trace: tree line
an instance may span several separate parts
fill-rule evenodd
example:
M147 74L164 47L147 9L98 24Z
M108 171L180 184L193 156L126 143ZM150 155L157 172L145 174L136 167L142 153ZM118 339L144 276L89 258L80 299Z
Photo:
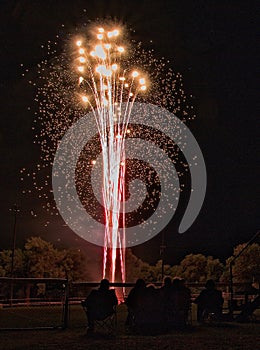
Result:
M23 249L15 249L13 269L13 277L19 277L52 278L67 278L72 281L90 281L91 270L91 265L86 254L78 249L58 249L51 243L46 241L39 237L30 237L26 242ZM172 266L168 264L164 265L164 276L169 276L173 278L177 276L185 279L187 282L202 283L209 279L213 279L217 282L222 282L227 283L229 279L229 265L232 259L244 248L245 244L240 244L234 248L232 256L223 263L218 259L200 254L192 254L186 255L182 261L177 265ZM252 243L235 262L233 268L234 282L259 282L260 278L260 245L256 243ZM162 278L162 261L158 260L156 264L152 265L143 261L132 253L131 249L127 249L126 254L126 266L127 276L126 280L134 282L138 278L142 278L149 282L161 282ZM0 277L10 277L12 268L12 250L2 250L0 253Z
M88 279L87 266L87 258L80 249L56 249L52 243L46 241L39 237L30 237L26 242L23 249L15 249L13 268L13 273L12 270L12 250L2 250L0 253L0 277L9 277L13 274L13 277L36 278L67 278L74 281Z
M205 283L208 279L212 279L216 282L228 283L230 278L229 271L230 262L234 259L245 246L247 243L236 245L233 251L233 255L231 256L223 263L218 259L200 254L187 254L184 258L178 265L164 265L164 276L176 277L184 278L187 282L200 283ZM233 269L233 282L244 283L260 283L260 245L256 243L252 243L234 262ZM162 278L162 260L158 260L155 265L151 265L138 258L129 250L126 255L126 269L128 273L127 280L135 280L136 277L140 277L151 283L156 282L161 282Z

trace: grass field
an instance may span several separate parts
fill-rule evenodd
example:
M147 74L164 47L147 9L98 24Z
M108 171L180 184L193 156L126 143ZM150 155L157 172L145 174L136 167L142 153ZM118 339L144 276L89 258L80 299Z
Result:
M192 327L184 331L173 331L167 334L152 336L131 335L126 333L124 327L124 322L126 315L126 310L125 306L118 307L118 328L115 336L103 335L99 334L91 338L87 337L85 328L86 320L85 315L80 306L72 306L70 309L70 317L69 328L65 330L30 330L0 331L0 349L3 350L60 350L79 350L84 349L105 350L130 350L163 349L168 350L172 349L177 350L204 350L208 349L213 350L255 350L260 348L260 323L254 323L242 324L234 323L227 323L203 326L193 323ZM46 308L43 313L51 317L52 311L59 321L60 311L52 307L49 311ZM38 311L39 318L42 310L39 308L33 310L35 319ZM29 317L29 310L23 310L22 314L26 316L25 319ZM3 322L4 313L0 309L0 314L1 322ZM13 317L13 323L18 321Z

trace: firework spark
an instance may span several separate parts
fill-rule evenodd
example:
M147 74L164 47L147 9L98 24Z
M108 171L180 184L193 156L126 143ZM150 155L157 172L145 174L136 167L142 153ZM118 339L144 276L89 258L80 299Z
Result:
M32 185L38 191L38 195L42 202L42 208L52 215L58 215L51 188L51 174L52 164L58 144L68 129L78 120L85 115L87 109L91 109L95 116L99 137L84 149L91 155L87 164L79 159L75 178L77 190L86 209L91 211L94 218L96 209L95 204L87 206L87 197L93 197L93 190L86 187L84 174L94 167L98 153L96 148L101 148L103 160L103 188L102 197L105 219L103 274L108 273L108 266L113 266L109 273L113 281L115 277L116 259L120 260L122 280L125 280L124 247L125 234L118 235L119 219L119 212L122 216L121 227L125 225L124 204L129 191L125 186L127 162L125 158L125 137L138 137L138 133L129 127L131 109L135 100L140 102L145 101L168 109L184 121L194 118L193 108L183 89L182 77L180 73L174 73L165 59L159 59L155 58L152 50L143 50L141 43L133 42L127 43L123 40L125 29L109 26L90 28L91 35L76 37L71 35L72 44L61 53L57 53L58 44L49 42L42 49L47 51L47 58L38 64L38 80L29 82L37 87L35 102L39 105L33 128L35 132L35 143L40 145L42 153L41 158L35 169L31 171L25 168L21 169L21 178L25 184L28 179L33 180L26 186L30 188L23 192L27 194L32 192ZM171 144L159 134L151 135L149 130L144 133L154 142L159 142L164 150L171 148L171 158L178 157ZM115 248L109 251L108 246L115 247L120 247L118 256ZM184 165L178 175L180 176L187 171ZM140 162L135 165L136 169L144 165ZM147 200L149 206L153 205ZM143 169L138 172L144 173Z
M95 33L96 39L92 48L87 48L82 39L76 41L76 45L79 55L75 58L76 66L79 75L78 82L80 89L89 93L81 95L82 102L89 105L95 117L101 144L103 165L103 178L102 185L103 205L105 212L105 224L103 270L103 278L108 277L113 283L115 280L117 251L118 246L120 251L119 251L122 281L125 282L125 232L123 226L123 235L120 235L119 226L119 222L120 210L123 215L123 223L125 219L124 206L121 204L125 202L125 140L128 130L128 126L132 107L138 93L146 91L146 79L136 70L128 71L130 70L125 68L124 61L125 48L118 41L121 32L117 29L111 29L97 28ZM110 247L111 256L108 260L108 247ZM126 101L126 105L122 103Z

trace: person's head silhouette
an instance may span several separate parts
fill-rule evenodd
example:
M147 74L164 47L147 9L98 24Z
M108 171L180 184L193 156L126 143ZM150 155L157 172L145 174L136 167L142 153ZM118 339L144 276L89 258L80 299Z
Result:
M135 284L135 287L137 288L141 288L139 289L144 288L146 287L146 283L145 283L144 279L140 279L142 278L138 279L137 280Z
M171 287L172 286L172 282L171 277L165 277L164 280L164 286L167 287Z
M215 286L215 284L213 280L211 279L207 281L205 285L206 289L210 290L214 290Z
M100 283L100 285L99 289L103 291L108 290L109 290L109 280L107 279L102 279Z

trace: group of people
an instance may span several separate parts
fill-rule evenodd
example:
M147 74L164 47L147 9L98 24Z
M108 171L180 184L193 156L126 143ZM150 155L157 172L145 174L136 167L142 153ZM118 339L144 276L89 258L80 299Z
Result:
M165 277L162 287L157 288L152 284L147 285L143 279L138 279L136 283L125 300L128 310L126 322L126 326L141 330L162 330L166 330L175 327L181 327L187 325L191 312L191 294L190 289L186 287L184 279ZM86 308L87 312L89 331L92 332L94 327L94 321L100 319L107 317L115 313L115 306L119 303L114 289L109 289L109 280L105 279L101 281L99 290L93 290L83 303ZM221 317L223 303L222 292L216 289L213 280L208 280L204 289L194 301L197 305L197 313L198 321L202 322L206 312L213 313L217 318Z
M184 285L184 280L176 278L172 281L170 277L165 277L163 286L160 288L155 288L153 284L146 285L144 280L138 279L134 288L130 292L125 302L128 308L128 314L126 322L126 326L135 327L138 329L142 329L146 328L151 329L169 328L173 326L183 326L187 323L191 302L191 297L190 290Z

